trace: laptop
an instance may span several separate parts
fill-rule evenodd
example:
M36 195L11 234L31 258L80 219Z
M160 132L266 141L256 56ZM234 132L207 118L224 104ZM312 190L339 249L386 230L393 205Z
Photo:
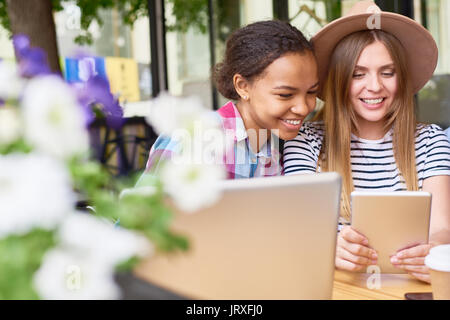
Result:
M177 211L173 223L173 230L187 236L190 242L190 251L174 254L157 254L146 261L137 268L136 274L158 286L185 297L195 299L331 299L333 286L335 262L335 251L341 187L341 177L336 173L320 173L314 174L221 181L222 198L211 207L192 214Z

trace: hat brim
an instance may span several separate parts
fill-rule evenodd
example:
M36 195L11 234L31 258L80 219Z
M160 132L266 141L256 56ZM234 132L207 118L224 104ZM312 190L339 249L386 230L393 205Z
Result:
M397 14L383 11L380 15L380 29L394 35L401 43L405 50L406 56L414 93L419 92L425 85L432 76L436 68L438 59L438 49L436 43L428 30L410 18ZM319 80L321 85L319 97L322 97L322 88L328 72L329 64L333 52L338 43L346 36L355 32L366 30L370 30L367 25L367 21L374 14L369 13L339 18L324 27L311 39L314 46L318 65Z

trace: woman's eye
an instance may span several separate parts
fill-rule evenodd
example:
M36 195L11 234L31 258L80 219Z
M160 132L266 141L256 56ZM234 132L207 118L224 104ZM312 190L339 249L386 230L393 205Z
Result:
M365 75L364 74L360 73L355 73L354 75L353 73L353 78L361 78Z
M280 97L285 98L289 98L293 95L291 94L278 94Z
M381 74L386 77L390 77L394 76L395 73L393 72L385 72Z

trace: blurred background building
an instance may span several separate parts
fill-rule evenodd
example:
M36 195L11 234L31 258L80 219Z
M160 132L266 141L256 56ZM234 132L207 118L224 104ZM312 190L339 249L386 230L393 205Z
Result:
M156 137L151 128L146 125L143 116L150 106L148 102L160 92L166 90L172 94L181 96L198 95L208 109L217 109L226 101L215 89L210 80L210 70L214 64L222 60L226 37L238 27L260 20L277 19L289 21L309 38L327 23L344 15L357 0L148 0L148 15L138 18L132 27L126 25L116 9L100 10L103 26L93 22L88 28L93 40L92 45L77 45L74 40L80 34L82 13L76 2L64 2L64 9L54 13L61 69L68 81L76 81L78 74L76 53L80 50L97 58L92 62L109 79L112 91L119 96L128 122L120 132L108 130L99 125L92 128L92 143L98 157L117 174L125 174L144 168L148 150ZM423 25L431 32L439 47L439 63L433 78L417 96L419 121L435 123L446 129L450 124L450 0L377 0L377 4L384 10L395 12L411 17ZM0 59L14 59L14 51L7 32L0 29Z

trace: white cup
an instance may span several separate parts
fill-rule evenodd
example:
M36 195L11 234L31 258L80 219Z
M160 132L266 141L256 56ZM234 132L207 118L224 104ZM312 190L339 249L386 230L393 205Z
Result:
M431 277L431 281L433 294L433 299L438 300L450 300L450 243L445 245L440 245L432 248L428 254L425 259L425 265L429 268Z

